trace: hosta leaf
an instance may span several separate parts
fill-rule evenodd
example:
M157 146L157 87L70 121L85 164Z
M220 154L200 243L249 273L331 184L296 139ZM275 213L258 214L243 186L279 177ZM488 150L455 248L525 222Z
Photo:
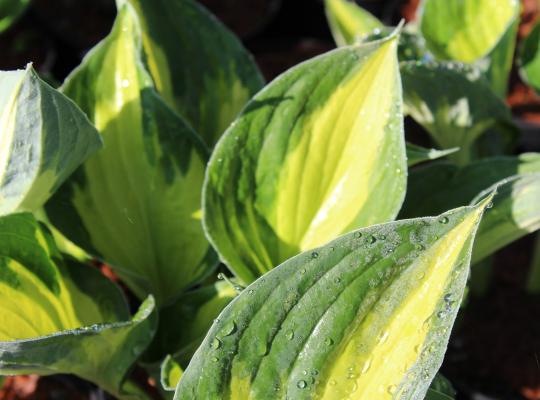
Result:
M511 176L530 173L540 173L540 153L525 153L517 157L506 156L502 157L494 157L476 161L466 166L461 168L446 162L439 162L427 164L414 169L409 174L407 195L400 214L400 218L410 218L428 215L436 215L448 209L468 205L479 193L500 181Z
M199 398L204 399L334 399L351 397L366 399L418 399L424 396L441 363L466 282L473 236L489 197L477 206L460 208L436 217L394 222L362 229L345 235L321 247L301 254L285 262L250 285L221 313L183 375L174 398L179 400Z
M540 173L533 173L514 176L496 184L498 194L493 203L492 209L487 213L479 228L473 254L473 262L478 262L510 243L530 233L540 229Z
M263 85L263 81L256 65L239 40L209 12L194 0L117 0L118 4L130 3L136 10L143 32L143 43L149 70L159 92L168 104L184 116L211 148L246 103Z
M540 94L540 21L535 24L535 25L523 43L520 52L520 73L526 82L530 85Z
M484 159L461 168L449 164L434 163L419 167L410 173L407 196L400 217L409 217L436 214L445 209L470 203L480 193L485 190L491 190L496 186L499 193L494 200L492 209L485 216L479 230L473 253L473 263L477 262L513 241L531 232L540 228L540 210L538 206L540 195L540 154L530 153L515 157L500 157Z
M200 199L206 159L205 152L195 133L157 96L139 59L139 50L137 23L130 6L126 4L120 12L111 34L90 53L64 84L63 90L85 110L102 135L105 145L103 149L87 161L53 198L46 208L52 223L71 240L86 250L107 260L136 294L142 298L149 293L155 293L159 305L174 299L186 288L202 279L215 263L213 254L204 236L200 219Z
M62 182L91 154L101 146L100 137L86 117L73 102L41 80L30 65L24 70L0 72L0 215L4 215L17 211L33 211L41 207Z
M400 206L405 189L406 165L401 105L401 87L396 55L397 35L381 41L339 49L296 66L282 75L255 96L216 147L208 166L203 201L206 232L226 264L245 282L250 282L286 259L304 250L318 246L352 229L394 219Z
M483 73L493 91L500 97L505 99L507 93L509 76L512 68L518 28L519 26L519 15L516 15L513 22L509 27L496 46L490 52L487 56L474 63Z
M477 60L488 54L497 44L506 32L509 26L513 24L519 13L520 6L518 0L499 0L495 8L491 0L461 0L457 1L437 0L424 0L421 7L420 18L420 28L429 48L438 58L470 62Z
M434 379L426 395L425 400L454 400L455 391L451 384L445 377L440 374L437 374Z
M96 383L114 394L122 394L121 386L127 372L152 338L155 322L152 312L153 299L147 300L137 315L130 321L126 303L119 289L95 269L72 262L65 264L60 255L49 232L42 227L30 214L14 214L0 218L0 327L0 374L36 374L72 373Z
M183 294L175 303L160 310L160 319L158 329L153 342L144 358L145 363L161 360L168 354L173 354L175 362L185 367L204 338L213 321L230 301L237 295L237 291L228 282L218 282L212 285L203 287Z
M433 160L444 157L459 151L459 148L453 148L445 150L429 149L410 143L406 143L407 157L408 166L411 167L425 161Z
M344 0L325 0L325 7L327 19L333 36L335 41L338 46L343 46L352 44L361 36L370 34L376 29L385 27L378 19L362 8L357 5L354 1Z
M428 61L426 62L405 62L401 64L401 69L404 91L404 99L406 110L411 116L426 129L437 143L444 149L459 147L460 151L450 157L459 163L463 164L469 161L474 155L473 145L478 138L490 128L499 128L502 133L506 133L506 126L512 124L510 111L504 102L494 94L492 90L482 78L480 72L474 67L452 62L442 62Z
M183 373L183 369L180 364L175 361L173 357L169 355L166 357L161 366L160 377L160 381L162 388L166 391L174 391Z
M2 32L10 27L24 12L27 8L30 3L30 0L0 0L0 32Z

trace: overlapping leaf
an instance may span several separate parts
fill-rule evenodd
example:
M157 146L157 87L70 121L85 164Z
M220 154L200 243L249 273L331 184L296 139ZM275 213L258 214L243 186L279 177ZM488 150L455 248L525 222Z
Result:
M143 44L149 70L160 94L170 106L187 119L208 145L212 147L246 103L264 84L257 67L238 39L223 25L196 1L190 0L116 0L119 5L127 2L133 6L141 23L143 34Z
M78 107L70 100L41 80L30 65L24 70L0 72L0 215L4 215L17 211L34 211L41 207L49 197L68 176L91 154L101 146L101 141L98 133Z
M480 71L471 66L452 62L405 62L401 64L401 71L404 89L404 100L407 112L428 131L435 141L444 149L459 147L460 151L450 157L459 163L464 164L474 158L475 154L474 145L480 136L490 129L497 130L505 139L512 131L512 123L510 111L503 101L497 97L483 79Z
M381 41L339 49L304 63L286 72L253 98L216 147L208 166L203 198L204 218L207 233L224 262L245 282L250 282L286 259L304 250L315 247L352 229L394 219L405 190L406 166L403 132L401 89L396 53L397 36L393 35Z
M385 26L378 19L362 8L357 5L352 1L344 0L325 0L325 9L328 22L335 41L338 46L343 46L353 44L360 37L371 34L374 30L383 28Z
M141 298L153 292L159 304L167 303L177 297L186 288L203 278L215 263L213 254L204 236L200 219L200 200L206 160L206 154L202 144L189 126L157 96L139 58L139 39L138 23L130 5L126 4L120 11L112 33L87 56L80 67L69 77L63 88L64 92L76 101L96 125L104 140L105 147L85 163L54 197L47 207L50 219L67 237L86 250L107 260L130 287Z
M428 48L440 59L455 60L471 63L485 56L497 45L508 29L518 17L520 6L518 0L500 0L495 7L491 0L470 0L458 1L436 0L423 0L420 11L420 29L426 40Z
M301 254L285 262L246 288L219 316L180 380L175 396L177 400L200 398L215 399L329 399L353 397L367 399L422 399L442 361L449 335L464 291L474 234L489 197L477 206L460 208L437 217L394 222L363 229L345 235L322 247Z
M537 22L523 43L520 53L520 62L521 66L520 71L521 75L525 80L530 85L540 94L540 22Z
M126 374L151 340L155 326L155 320L152 314L153 302L151 298L145 302L136 316L130 321L126 303L119 289L95 269L72 262L66 266L54 244L52 237L30 214L15 214L0 218L0 306L0 374L27 374L36 373L44 375L56 373L72 373L96 383L112 393L122 397L130 397L121 389Z
M434 163L420 167L411 172L409 177L407 197L399 217L413 217L423 215L434 215L446 209L468 204L481 192L490 188L498 187L498 194L493 203L493 207L485 217L480 227L473 255L473 262L477 262L490 254L522 236L540 228L540 211L538 207L538 201L540 190L540 155L536 153L527 153L517 157L499 157L483 159L461 168L447 163Z

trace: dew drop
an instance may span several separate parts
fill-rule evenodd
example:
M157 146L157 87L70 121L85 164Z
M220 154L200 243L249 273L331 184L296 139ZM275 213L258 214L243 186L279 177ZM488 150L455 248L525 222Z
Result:
M370 369L371 365L371 359L369 359L364 363L361 373L364 374Z
M294 337L294 331L290 330L286 333L286 337L288 340L292 340Z
M307 387L307 385L306 381L302 380L299 380L297 383L297 387L301 389L303 389Z
M371 235L373 236L371 236L368 238L367 238L366 242L367 240L367 243L371 244L375 243L377 239L376 240L375 236Z
M221 273L218 273L217 277L219 280L223 280L225 279L225 275L224 274L220 272Z
M226 336L230 335L236 331L236 324L234 321L230 321L230 322L226 324L223 330L223 335Z
M379 240L384 241L386 238L387 237L383 234L379 234L378 237Z
M304 268L302 268L300 272L302 273L300 274L305 274L306 273L306 269Z
M387 392L390 394L394 394L396 392L397 388L395 385L391 385L387 388Z
M251 289L248 291L248 295L249 293L250 295L254 293L254 291L255 290Z
M220 348L222 343L221 342L218 338L214 338L212 342L211 343L211 347L214 349L218 349Z
M329 337L328 336L325 340L325 345L330 346L334 343L333 339Z
M385 331L381 333L379 337L379 343L382 344L386 342L388 338L389 334L389 332L387 331Z
M424 279L425 276L425 272L421 271L423 272L419 272L417 276L417 279L420 280Z
M491 209L493 206L493 202L489 202L486 206L487 209Z
M129 80L125 79L123 80L122 80L121 84L123 88L126 88L130 86L130 84Z
M443 224L447 224L449 221L448 217L441 217L443 218L439 219L439 223Z
M360 232L356 232L354 235L355 238L360 238L362 237L362 233Z
M336 380L332 379L332 381L331 379L329 383L331 386L335 386L337 384Z
M437 317L441 319L445 317L446 315L447 314L443 311L440 311L437 313Z
M425 250L425 246L421 244L416 244L415 247L416 250L420 251Z
M219 358L217 357L212 357L212 361L215 363L217 363L219 360Z
M334 280L335 283L338 284L342 281L341 280L339 277L336 277Z
M315 259L319 257L319 253L317 252L312 252L311 255L312 258Z

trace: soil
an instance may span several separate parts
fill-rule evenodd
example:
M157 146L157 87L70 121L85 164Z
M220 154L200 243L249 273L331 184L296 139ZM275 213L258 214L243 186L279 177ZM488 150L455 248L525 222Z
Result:
M442 370L458 390L458 400L540 400L540 296L526 295L523 289L530 260L533 237L529 235L500 251L494 259L492 281L489 291L481 298L471 295L456 324ZM109 31L115 14L114 0L35 0L31 7L14 27L0 36L0 70L24 67L31 60L37 70L53 84L60 83L80 61L82 56ZM327 26L321 0L200 0L242 38L245 44L254 55L266 79L270 80L288 68L304 60L332 49L334 44ZM8 377L0 390L0 400L83 399L107 399L107 395L90 383L67 374L46 377L28 376ZM525 86L514 68L508 102L517 120L526 132L518 151L540 151L540 98L532 90ZM414 18L419 0L359 0L361 4L389 24L395 24L402 18L409 20ZM522 39L540 15L539 0L523 0L523 12L519 35ZM136 369L135 377L139 383L155 395L155 382L149 379L142 370ZM108 267L96 264L108 278L117 279ZM418 125L407 123L407 129L418 130ZM411 134L422 136L422 131Z

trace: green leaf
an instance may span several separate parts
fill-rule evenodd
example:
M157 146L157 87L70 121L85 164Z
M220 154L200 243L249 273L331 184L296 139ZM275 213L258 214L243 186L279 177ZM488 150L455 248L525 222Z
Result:
M127 3L121 10L111 34L90 53L64 84L63 91L78 103L96 125L104 140L105 147L86 162L49 202L47 209L51 222L72 241L90 253L100 256L112 265L118 274L141 299L152 292L160 305L170 302L180 295L183 290L203 279L216 264L214 255L204 235L200 218L201 191L206 161L206 153L201 142L187 124L158 97L140 61L139 33L135 16Z
M509 108L500 98L496 96L483 78L479 70L472 66L451 62L442 62L429 61L425 62L405 62L401 64L401 71L403 83L406 112L425 128L439 145L444 149L459 147L460 151L449 157L460 164L465 164L475 157L474 144L481 135L491 129L496 129L503 134L507 134L509 127L513 125Z
M284 73L253 98L216 147L208 166L203 197L204 221L207 234L223 260L239 278L248 283L297 253L320 245L349 230L393 219L400 207L405 190L406 162L403 132L401 89L396 53L397 35L381 41L339 49L303 63Z
M451 384L445 377L440 374L437 374L434 379L426 395L425 400L454 400L455 391Z
M493 202L492 208L485 216L479 228L473 254L473 263L478 262L510 243L530 233L540 229L540 173L518 175L508 178L479 194L477 198L496 187L498 194Z
M409 175L407 195L399 216L401 218L411 218L429 215L436 215L448 209L468 205L481 192L506 178L516 175L540 172L540 153L525 153L517 157L508 156L500 157L494 157L476 161L466 166L461 168L446 162L438 162L426 164L412 170Z
M488 198L478 206L456 209L438 217L394 222L362 229L345 235L321 247L301 254L285 262L250 285L226 307L214 324L180 380L175 398L179 400L199 398L209 400L227 398L232 399L335 399L348 397L383 400L392 398L411 399L423 398L442 361L466 282L473 238ZM233 324L236 328L231 332L228 327Z
M37 373L43 375L58 373L71 373L94 382L114 394L122 395L121 386L127 372L151 340L155 327L155 318L152 314L153 298L148 299L134 318L130 322L126 303L120 290L96 269L72 261L64 263L50 233L29 214L14 214L0 218L0 316L0 374L8 375Z
M473 255L473 263L476 263L513 241L540 228L540 210L538 206L538 198L540 198L540 153L527 153L517 157L500 157L484 159L460 168L446 163L434 163L419 167L410 173L407 197L400 215L401 218L423 215L434 215L445 209L460 206L472 202L482 192L488 192L497 186L498 193L493 203L493 207L486 213L478 232Z
M536 23L531 31L524 41L520 50L520 57L519 61L520 65L520 74L524 80L540 94L540 21Z
M194 353L201 343L214 320L225 307L237 294L233 286L226 282L218 282L212 285L203 287L183 294L175 303L160 310L160 318L157 333L143 360L147 363L152 363L158 360L161 361L168 353L174 357L174 361L184 367L187 366Z
M183 369L180 364L176 362L172 356L168 355L163 362L161 366L160 377L160 381L162 388L166 391L174 391L179 381L183 374Z
M453 148L445 150L429 149L407 142L406 144L407 156L408 167L411 167L420 163L441 158L459 151L459 148Z
M508 29L518 17L520 9L519 0L501 0L497 2L497 7L493 6L492 0L469 0L459 1L437 0L424 0L421 6L420 17L420 28L428 47L438 58L461 61L470 63L484 57L496 46Z
M354 1L344 0L325 0L325 7L327 19L333 36L335 41L338 46L343 46L355 43L358 37L370 34L377 29L385 27L378 19L362 8L357 5Z
M0 71L0 216L19 211L34 211L41 207L49 197L58 187L87 157L101 146L100 137L86 117L74 103L42 81L29 64L25 70L9 71Z
M0 33L4 31L13 25L29 6L31 0L0 0Z
M191 0L117 0L118 4L130 3L135 9L143 31L143 43L147 64L158 91L167 104L184 116L202 137L209 147L213 146L246 103L264 84L262 77L252 58L233 34L202 6Z

